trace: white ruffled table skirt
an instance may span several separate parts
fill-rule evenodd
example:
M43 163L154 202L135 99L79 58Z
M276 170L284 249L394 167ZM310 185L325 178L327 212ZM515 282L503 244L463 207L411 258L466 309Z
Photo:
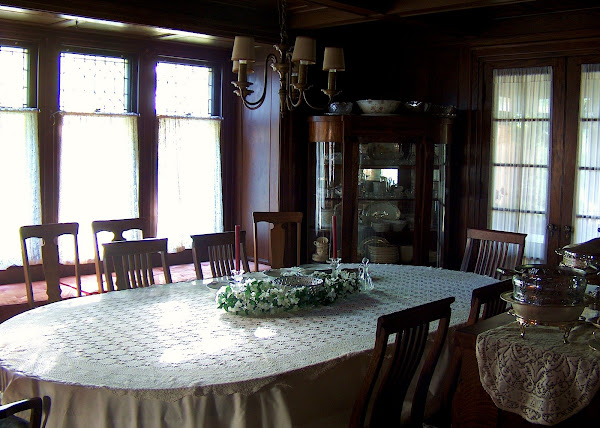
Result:
M477 339L476 352L481 382L484 388L498 408L518 414L529 422L544 425L554 425L571 417L589 404L600 388L600 353L591 349L588 344L592 338L592 332L595 327L583 325L572 330L569 336L569 343L563 343L563 332L557 328L538 326L533 326L526 329L525 337L521 338L519 325L515 322L480 334Z
M49 396L52 402L47 428L116 427L328 427L347 426L352 407L365 374L369 355L374 343L377 318L382 315L449 296L456 296L450 325L462 325L468 317L472 289L496 281L476 274L413 266L372 265L375 290L339 300L332 305L267 317L247 317L230 314L216 308L215 293L196 281L114 292L63 301L29 311L0 324L0 389L4 392L3 401L8 402L31 396ZM441 362L431 391L443 388L445 367Z

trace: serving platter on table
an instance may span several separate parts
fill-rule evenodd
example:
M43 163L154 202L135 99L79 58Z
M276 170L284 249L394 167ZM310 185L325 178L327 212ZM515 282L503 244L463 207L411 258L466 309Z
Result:
M269 269L261 272L270 277L278 278L282 276L295 275L307 275L312 272L310 269L303 267L293 267L289 268Z
M233 276L227 276L223 277L213 278L212 281L203 283L205 286L213 290L219 290L222 286L226 286L236 281ZM242 277L245 279L258 278L256 279L265 278L265 274L262 272L245 272Z

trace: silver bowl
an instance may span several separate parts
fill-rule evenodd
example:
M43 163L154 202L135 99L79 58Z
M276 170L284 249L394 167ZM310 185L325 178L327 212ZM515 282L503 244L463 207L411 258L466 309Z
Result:
M420 101L406 101L401 104L403 110L407 112L417 113L426 112L431 104Z
M353 103L351 102L333 102L329 104L328 109L329 114L334 115L346 115L351 113L353 108Z
M572 305L539 305L523 303L515 299L511 291L507 291L501 295L502 300L506 301L512 305L513 311L516 316L526 321L541 324L546 324L567 323L577 321L582 313L586 305L585 303Z
M314 295L318 293L322 289L324 285L323 279L310 276L300 275L293 275L289 276L282 276L277 278L273 280L273 283L286 288L291 288L306 287L309 294Z

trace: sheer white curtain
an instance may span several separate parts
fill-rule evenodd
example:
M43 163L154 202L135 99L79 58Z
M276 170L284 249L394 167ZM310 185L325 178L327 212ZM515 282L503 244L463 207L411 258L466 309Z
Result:
M158 181L157 236L168 238L170 253L192 248L190 235L219 232L223 231L223 219L220 138L221 118L203 118L158 116L159 135L158 146Z
M24 225L41 224L40 170L39 165L38 138L38 111L31 109L0 109L0 183L2 183L2 197L7 203L2 211L2 220L0 224L0 269L5 269L14 265L22 266L19 228ZM28 247L31 262L41 261L40 246L34 244L34 248Z
M573 225L574 227L573 243L581 243L600 236L600 109L600 64L583 64L582 69L580 103L580 113L577 162Z
M139 217L138 191L139 177L139 156L137 126L137 115L127 114L72 113L60 113L58 117L59 121L59 197L58 214L59 222L78 222L80 226L78 239L80 261L94 260L94 245L91 222L97 220ZM73 260L71 244L59 242L61 259L66 263Z
M551 66L530 68L502 69L494 70L492 121L491 182L488 226L492 229L523 233L527 233L525 259L529 263L545 261L546 245L545 238L547 221L549 178L551 97L552 71Z

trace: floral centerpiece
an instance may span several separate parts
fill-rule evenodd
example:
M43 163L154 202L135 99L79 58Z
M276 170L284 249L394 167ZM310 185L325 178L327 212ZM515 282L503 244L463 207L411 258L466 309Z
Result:
M361 287L358 275L355 271L340 270L331 273L315 272L310 276L323 279L323 285L316 288L308 286L291 287L279 285L268 279L246 279L240 286L229 284L217 291L216 300L218 307L228 312L245 315L252 315L271 314L313 306L326 305L331 303L338 299L359 291Z

